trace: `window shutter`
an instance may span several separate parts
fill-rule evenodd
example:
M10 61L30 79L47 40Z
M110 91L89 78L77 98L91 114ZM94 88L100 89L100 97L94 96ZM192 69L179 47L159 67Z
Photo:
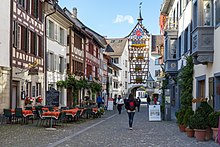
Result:
M38 16L40 21L42 22L43 15L42 14L43 6L42 8L42 3L43 2L39 1L39 11L37 12L39 12Z
M43 58L43 50L42 41L42 37L40 36L38 36L38 49L39 47L38 51L38 55Z
M62 73L65 73L66 67L66 58L63 58Z
M53 54L51 54L51 71L55 72L54 71L54 67L55 61L54 62L55 55Z
M54 38L57 42L58 40L58 28L57 24L54 23Z
M34 1L36 0L31 0L31 15L34 16L34 11L35 9L34 8L34 3L35 5Z
M15 20L13 23L14 27L13 25L13 46L16 47L17 47L17 34L18 36L17 31L18 28L17 27L17 22Z
M61 27L57 26L57 40L60 44L60 28Z
M26 12L29 13L30 11L30 0L26 0Z
M50 66L51 67L50 63L52 62L50 61L51 59L50 53L47 52L47 58L46 56L47 60L47 70L50 71L51 70Z
M56 71L59 72L59 65L60 67L59 60L59 55L56 55L56 63L57 61L56 67Z
M48 19L46 19L46 23L47 25L43 27L46 27L46 36L49 37L49 26L50 24Z
M67 46L67 30L64 29L64 46Z

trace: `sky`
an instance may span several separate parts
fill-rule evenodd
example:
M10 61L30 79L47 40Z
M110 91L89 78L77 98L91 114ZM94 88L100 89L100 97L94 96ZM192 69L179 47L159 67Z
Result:
M66 7L71 12L74 7L77 8L77 18L88 27L103 36L105 36L108 38L122 38L130 34L130 33L137 23L137 19L139 15L139 6L142 1L141 8L142 16L143 20L143 24L150 34L159 35L159 17L161 5L164 0L59 0L59 4L62 8Z

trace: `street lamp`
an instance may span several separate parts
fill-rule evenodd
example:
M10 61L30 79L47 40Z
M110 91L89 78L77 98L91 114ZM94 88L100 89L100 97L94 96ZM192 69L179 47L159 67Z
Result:
M44 43L45 47L43 48L45 48L44 53L44 68L45 72L44 70L45 76L44 75L45 81L45 99L46 99L47 83L47 32L46 34L47 30L47 17L55 13L57 8L58 0L45 0L44 2L45 6L44 4L45 8L44 11L46 11L45 13L46 15L44 19ZM47 10L46 7L46 5L47 6ZM47 2L47 5L46 4Z

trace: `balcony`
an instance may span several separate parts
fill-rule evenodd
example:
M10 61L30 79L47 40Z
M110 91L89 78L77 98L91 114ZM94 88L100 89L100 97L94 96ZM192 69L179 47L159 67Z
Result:
M173 74L177 74L178 72L178 65L177 60L167 60L165 63L165 72L166 72L172 75Z
M194 59L194 61L193 59L194 64L206 64L211 63L213 62L214 48L214 27L209 27L205 26L207 27L197 27L192 33L192 55Z

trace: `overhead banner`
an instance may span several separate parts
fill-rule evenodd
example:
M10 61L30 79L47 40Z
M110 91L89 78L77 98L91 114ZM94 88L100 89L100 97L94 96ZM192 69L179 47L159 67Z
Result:
M149 105L149 121L161 121L161 116L160 105Z

